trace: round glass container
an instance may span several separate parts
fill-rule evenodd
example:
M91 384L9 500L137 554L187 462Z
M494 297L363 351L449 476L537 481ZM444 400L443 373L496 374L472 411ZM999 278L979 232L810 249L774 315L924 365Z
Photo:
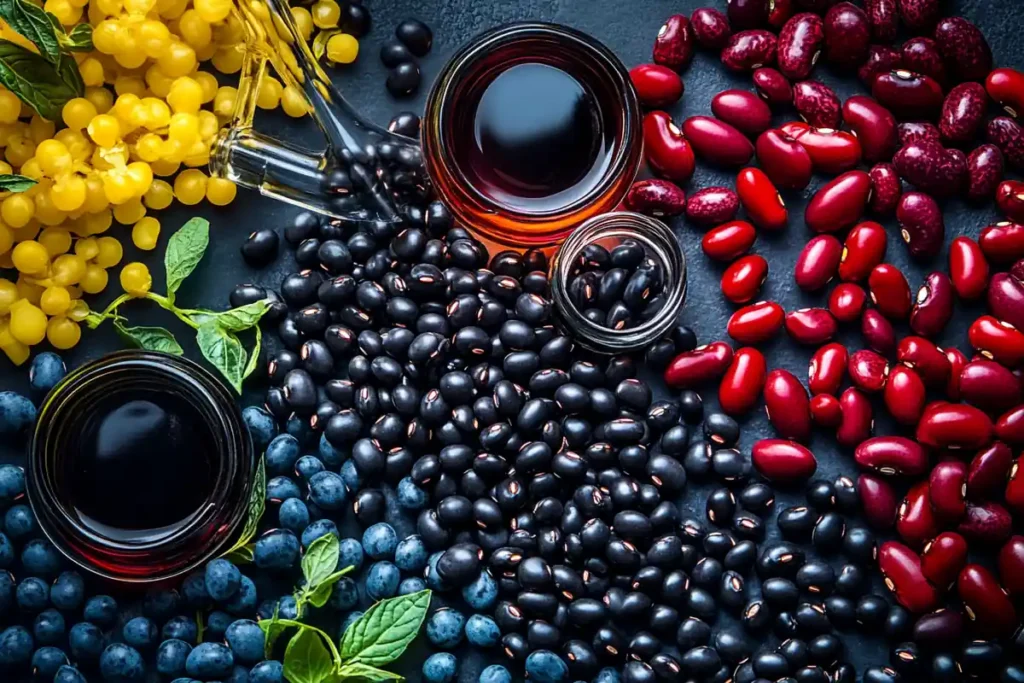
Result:
M559 324L573 335L582 346L596 352L614 354L639 350L661 339L676 323L685 299L686 289L686 262L676 236L665 224L655 219L633 212L613 212L591 218L573 231L552 257L549 268L549 278L553 303ZM610 250L628 239L640 244L646 250L646 257L653 260L663 271L665 302L651 318L634 327L616 329L595 323L584 316L571 299L568 288L585 246L596 244Z
M231 392L206 369L182 357L145 351L122 351L101 358L72 371L44 400L31 438L28 468L28 499L43 531L59 550L80 567L111 580L138 583L160 581L188 572L227 549L245 524L256 464L251 438Z

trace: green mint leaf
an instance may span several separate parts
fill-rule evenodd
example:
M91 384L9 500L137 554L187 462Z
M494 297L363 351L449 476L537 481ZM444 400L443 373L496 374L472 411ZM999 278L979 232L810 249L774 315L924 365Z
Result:
M40 54L50 63L57 65L62 55L58 36L63 30L56 18L45 11L40 7L24 0L0 0L0 18L7 22L13 30L29 40L37 46Z
M59 121L64 104L81 93L66 82L63 74L43 57L7 40L0 40L0 82L41 116L52 121Z
M167 282L167 295L173 302L173 297L185 279L193 272L205 253L209 243L209 222L202 218L196 217L188 221L169 238L165 254L165 266Z
M254 560L254 544L247 544L247 545L231 550L221 556L236 564L251 564Z
M307 549L301 560L301 568L308 587L312 590L335 572L340 551L340 540L336 534L327 534L315 540Z
M197 343L203 355L222 375L240 395L242 391L242 382L248 359L247 353L240 340L233 333L223 330L214 320L200 326L197 332Z
M25 191L37 184L37 181L28 177L16 174L2 174L0 177L0 191L6 191L18 193Z
M87 23L80 23L73 27L71 31L61 38L61 43L64 48L71 51L76 51L87 52L93 50L93 46L92 37L93 29L91 25Z
M352 567L348 567L340 571L334 573L324 579L310 590L308 585L300 595L302 601L307 602L317 608L322 607L327 603L333 591L334 586L338 580L351 571Z
M249 499L247 506L247 514L246 521L239 539L223 556L227 556L235 552L248 550L248 562L252 562L252 551L249 546L250 542L255 536L258 529L260 520L265 509L266 485L266 471L264 458L261 456L257 464Z
M221 328L228 331L235 332L247 330L257 326L260 320L269 308L269 300L261 300L216 314L216 321Z
M260 359L262 339L262 332L260 326L255 326L255 342L253 348L250 353L250 358L243 375L243 379L249 377L256 369Z
M329 680L334 675L335 667L331 654L325 646L321 637L317 631L307 628L301 628L297 634L289 641L284 655L283 668L284 677L291 683L323 683Z
M131 345L144 350L167 353L179 356L183 355L184 351L170 331L160 327L127 327L117 320L113 324L120 337Z
M280 606L276 605L271 619L264 619L259 621L258 624L264 633L265 639L265 659L272 659L274 647L278 639L288 627L280 622L279 615Z
M349 663L342 666L338 673L341 680L352 679L359 679L373 683L379 683L387 681L403 681L403 677L395 673L387 671L371 666L359 663Z
M430 604L431 591L427 589L419 592L379 601L345 631L341 641L341 658L346 663L357 662L377 667L386 665L396 660L417 636Z

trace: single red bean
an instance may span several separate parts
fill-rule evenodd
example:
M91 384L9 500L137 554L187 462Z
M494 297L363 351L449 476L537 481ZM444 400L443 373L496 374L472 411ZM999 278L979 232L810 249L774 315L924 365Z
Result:
M928 454L921 446L911 439L897 436L879 436L866 439L856 445L854 458L858 466L885 476L900 476L917 477L927 471L928 463Z
M865 280L876 266L880 264L886 252L887 238L884 227L878 223L870 221L860 223L853 228L846 237L838 271L840 278L846 282L855 282Z
M724 166L741 166L747 163L753 155L754 149L752 143L738 130L729 124L710 117L694 116L685 120L682 125L683 132L698 155L716 164Z
M749 72L761 67L775 64L777 52L777 41L775 35L768 31L755 29L739 32L731 36L720 54L721 62L729 69L739 72Z
M853 383L858 388L867 393L878 393L885 387L889 371L889 364L883 356L871 350L858 350L849 355L848 372Z
M713 50L720 50L727 44L732 32L727 16L715 8L698 8L691 14L690 21L695 40L703 48Z
M893 164L900 176L922 191L938 197L952 196L959 193L966 179L966 159L946 149L940 143L929 141L922 141L909 144L900 149L893 158Z
M939 595L922 573L920 559L915 552L903 544L893 541L888 541L881 546L878 557L879 567L886 585L900 604L914 614L919 614L935 608L939 601Z
M858 77L865 86L870 90L873 86L876 79L883 74L889 73L893 70L901 68L902 64L902 56L898 51L887 45L870 45L868 52L868 57L858 70Z
M1005 367L993 361L985 360L975 360L968 363L961 371L959 385L962 400L972 404L991 414L999 414L1021 403L1021 383L1017 376Z
M1005 67L993 70L985 80L986 91L990 97L1007 111L1011 117L1015 117L1024 112L1024 73L1014 69Z
M938 113L944 99L944 94L941 86L934 78L903 69L897 69L877 76L872 87L872 94L882 105L887 107L899 118L904 119L933 118Z
M973 150L968 156L966 164L967 184L965 195L971 201L978 202L990 200L1004 176L1004 157L1001 151L997 146L990 144L982 144Z
M937 535L940 530L939 524L933 512L929 497L929 482L919 482L910 488L898 509L896 521L896 527L897 533L906 544L915 549L921 549L926 543Z
M984 87L978 83L970 82L958 85L951 90L944 100L939 121L940 132L945 140L957 143L967 143L975 139L985 120L988 98Z
M966 493L968 470L967 465L963 462L956 459L938 463L932 468L928 481L930 503L936 516L946 524L957 524L965 517L967 506Z
M1019 223L1024 222L1024 182L1013 180L1005 180L998 185L996 192L996 201L999 208L1009 220Z
M855 132L861 144L864 159L870 163L890 160L898 147L897 122L892 113L872 98L862 95L856 95L847 99L843 105L842 112L844 122Z
M679 71L690 63L694 50L694 37L689 18L683 15L677 14L669 17L659 30L654 44L652 57L654 63Z
M777 303L768 301L763 301L743 307L736 311L730 318L727 324L727 333L740 344L753 345L760 344L774 337L783 327L785 313L782 307Z
M1008 323L997 319L991 316L981 316L973 322L968 331L968 338L971 345L987 358L991 358L1004 365L1011 368L1019 367L1024 360L1024 334Z
M1017 596L1024 592L1024 536L1014 535L1003 545L998 556L998 564L999 578L1002 585L1011 595Z
M987 227L981 231L979 238L979 244L986 258L990 262L996 264L1004 264L1011 263L1024 257L1024 225L1007 221L1003 221Z
M829 9L824 18L825 51L827 62L842 69L856 69L867 59L871 35L871 25L866 13L858 7L849 2L840 2Z
M828 183L813 196L805 211L805 221L811 230L818 233L841 231L856 224L863 214L871 193L871 182L869 174L862 171L849 171Z
M762 256L755 254L742 257L731 264L723 273L721 280L721 289L726 298L735 303L745 303L750 301L756 296L768 276L768 263Z
M882 314L893 320L905 320L912 305L910 288L903 273L895 266L888 264L879 264L872 271L868 279L868 287L871 300Z
M842 323L848 323L853 322L860 318L866 304L867 296L861 286L851 283L841 283L832 290L829 298L828 309L837 320Z
M630 78L642 104L650 108L660 108L668 106L681 99L684 89L683 83L678 74L670 68L656 64L641 64L630 70Z
M883 43L890 43L895 40L899 26L899 16L896 0L865 0L864 6L868 19L873 40Z
M805 442L809 439L811 431L810 403L807 393L800 381L791 373L783 369L775 369L768 373L763 392L766 415L780 437Z
M914 642L930 650L944 650L960 644L964 628L964 619L959 610L940 608L928 614L921 616L914 625L912 635Z
M792 104L793 98L792 88L788 80L782 73L772 67L763 67L754 71L752 78L759 95L765 101L771 106L778 107Z
M758 168L745 168L739 172L736 182L736 191L743 207L754 224L758 227L766 230L777 231L785 227L788 221L788 212L778 190L767 175Z
M1004 500L1006 504L1015 514L1019 515L1024 514L1024 466L1024 454L1015 460L1004 493Z
M992 55L991 50L983 34L973 23L962 17L948 17L939 21L934 33L935 39L939 49L947 61L956 79L962 81L983 81L992 69Z
M771 6L770 0L727 0L727 15L730 25L737 30L760 28L767 24Z
M995 434L998 439L1018 446L1024 443L1024 404L1011 409L999 417L995 425Z
M931 141L936 142L941 142L941 133L937 127L933 123L917 121L919 122L903 122L898 125L897 131L901 147L915 143Z
M711 107L713 115L749 136L756 136L768 129L771 124L771 111L765 102L749 91L734 89L719 92L712 100Z
M1000 496L1004 491L1013 463L1013 452L1007 444L997 441L975 454L970 463L967 479L967 497L973 501Z
M854 387L850 387L843 392L839 399L842 410L842 420L836 432L837 441L841 446L852 448L871 437L874 424L872 405L866 396Z
M788 484L805 481L813 475L817 467L816 458L810 450L796 442L783 439L761 439L753 445L751 455L754 468L763 476L770 481L781 484Z
M957 583L958 594L964 605L964 610L976 629L983 634L997 636L1008 634L1018 625L1017 615L1012 604L1004 591L990 571L981 565L969 564L961 571Z
M916 294L914 305L910 313L910 327L917 334L924 337L935 337L942 331L953 315L953 298L954 290L950 278L943 272L937 271L929 274Z
M989 285L987 298L990 312L999 319L1013 326L1019 330L1024 328L1024 278L1018 278L1009 273L998 273L993 276Z
M809 386L812 394L827 394L834 395L838 392L845 374L848 362L848 353L846 347L839 343L829 343L816 351L809 363Z
M936 44L932 39L924 37L915 37L905 42L901 49L901 62L904 69L926 75L932 78L941 85L945 83L947 76L943 58Z
M686 209L686 216L688 220L702 226L710 227L733 220L739 208L739 199L735 192L729 188L716 186L702 189L688 197Z
M669 365L664 374L664 380L669 387L677 389L693 388L719 378L725 372L732 360L734 353L730 345L721 341L698 347L691 351L680 354Z
M861 319L861 333L869 347L882 354L888 356L896 350L896 338L892 323L876 309L866 309L863 313Z
M735 351L731 364L724 374L719 387L719 402L723 411L730 415L737 416L745 414L755 406L763 391L768 367L762 353L754 348L744 347Z
M945 230L942 212L937 203L932 197L921 192L911 192L902 195L897 211L897 220L900 225L902 237L912 257L919 259L930 259L937 255L943 244Z
M795 0L774 0L773 6L769 14L768 22L771 27L779 31L785 24L796 12Z
M643 122L644 156L654 172L661 176L679 183L685 183L693 174L695 167L695 155L690 143L666 112L654 111L645 115Z
M890 415L898 422L905 425L916 425L923 411L926 400L926 389L923 381L918 374L906 366L898 363L890 370L883 396L885 404Z
M794 268L794 278L799 287L807 291L813 291L824 287L836 274L843 251L843 245L833 235L819 235L810 239L799 255Z
M959 380L962 369L967 364L968 360L964 354L954 347L944 349L943 353L949 364L949 374L945 388L947 397L951 400L959 400L960 396Z
M702 249L707 256L715 260L729 262L746 253L756 240L756 231L753 225L746 221L734 220L722 224L708 231L702 239Z
M865 519L873 527L877 529L888 529L893 526L899 501L890 483L879 477L871 474L860 474L857 481L857 489Z
M950 375L951 369L950 361L942 350L929 340L918 336L908 336L900 340L897 350L897 360L917 373L928 386L934 389L945 387Z
M935 448L960 449L975 449L983 447L991 441L993 425L991 419L982 411L969 405L948 403L944 401L934 401L926 406L916 430L917 441L923 445Z
M992 546L1001 544L1011 536L1013 522L1010 514L1006 508L997 503L989 501L976 504L968 504L965 516L957 528L958 532L967 537L969 541Z
M941 9L939 0L898 0L899 15L905 25L909 28L915 30L929 30L933 28L941 15Z
M809 406L810 414L814 423L820 426L825 427L836 428L841 424L842 416L842 409L839 400L835 397L829 394L819 394L810 399Z
M668 217L680 215L685 211L686 199L685 192L672 182L661 179L649 179L634 182L625 198L626 208L643 214L656 217Z
M780 130L794 139L806 149L811 157L815 170L830 174L838 174L850 170L858 164L861 158L862 150L857 137L851 133L830 129L814 129L802 120L781 125Z
M804 146L778 130L767 130L758 137L755 147L759 165L777 187L784 189L801 190L809 184L813 171L813 164L810 154Z
M1016 120L1006 117L997 117L989 121L986 131L986 140L1000 148L1009 164L1018 170L1024 169L1024 129Z
M820 55L824 40L824 25L821 17L808 11L795 15L787 21L779 33L778 46L778 64L780 72L788 78L794 80L805 79L812 71Z
M968 551L968 546L966 541L961 535L954 532L943 532L926 544L921 556L921 567L923 575L934 585L940 588L947 588L956 580L960 572L967 563Z
M833 90L824 84L817 81L800 81L793 86L794 98L794 105L801 117L812 126L819 128L836 129L840 125L842 104L840 100Z
M837 330L837 323L826 308L805 308L790 312L786 315L785 326L788 333L796 342L817 347L833 338Z

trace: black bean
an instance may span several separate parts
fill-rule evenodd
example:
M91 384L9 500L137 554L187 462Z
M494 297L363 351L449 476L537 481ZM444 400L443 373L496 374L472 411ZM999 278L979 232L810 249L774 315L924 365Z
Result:
M861 597L858 602L856 610L857 614L857 621L865 631L870 632L883 625L887 616L889 606L887 601L880 596L871 594Z
M721 664L721 659L719 654L714 648L706 646L699 646L685 652L679 661L686 670L699 678L703 678L712 674L720 668Z
M753 669L756 674L761 677L773 680L789 675L790 667L786 659L782 655L775 652L761 652L754 656L752 660Z
M846 527L845 520L842 516L835 512L827 512L817 520L810 540L819 551L828 552L834 552L842 545Z
M744 626L748 631L755 632L761 631L771 623L772 615L771 611L762 600L754 600L747 603L741 614L741 620Z
M731 417L723 413L712 413L704 417L703 429L705 438L719 448L729 448L736 444L739 438L740 430L738 423Z

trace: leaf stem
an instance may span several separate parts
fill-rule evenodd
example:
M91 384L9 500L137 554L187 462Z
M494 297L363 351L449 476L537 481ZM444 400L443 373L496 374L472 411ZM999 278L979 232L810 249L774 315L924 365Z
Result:
M341 656L331 638L322 630L314 626L298 621L287 619L278 619L277 623L286 626L310 630L318 634L326 643L331 652L332 658L335 663L336 667L340 667L342 663Z
M196 312L189 309L181 309L176 306L169 297L150 292L146 294L146 298L156 303L162 308L172 313L183 322L192 328L198 330L199 325L190 318L188 312Z

